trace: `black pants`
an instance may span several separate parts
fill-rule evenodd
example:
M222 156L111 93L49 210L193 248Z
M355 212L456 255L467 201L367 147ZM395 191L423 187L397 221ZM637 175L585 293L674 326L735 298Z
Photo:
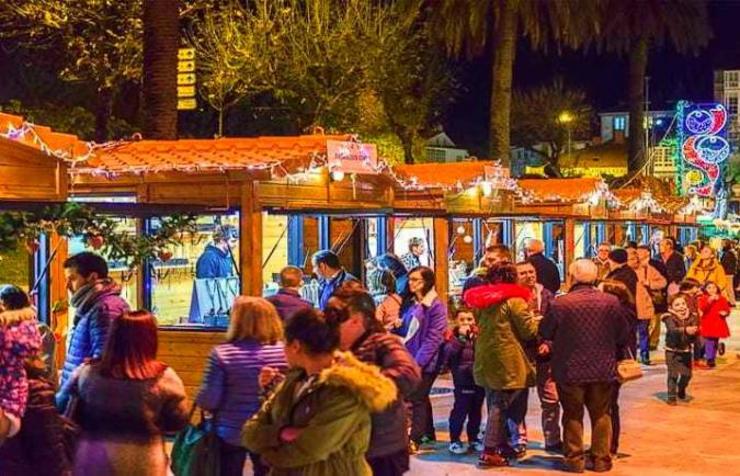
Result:
M389 455L367 459L372 471L373 476L400 476L410 470L408 449L404 448L403 450Z
M487 452L504 452L509 445L509 431L515 431L523 425L527 413L529 388L524 389L504 390L487 389L488 399L488 419L486 427L485 448Z
M684 352L677 352L666 350L667 380L668 399L675 399L677 394L677 389L685 390L692 376L692 355L690 351Z
M467 419L467 430L468 442L472 442L477 439L480 428L482 416L482 408L485 397L485 392L483 388L478 386L455 388L454 393L454 402L449 419L449 423L450 437L451 441L459 441L461 436L466 417Z
M621 424L619 404L618 401L621 387L621 383L615 382L611 399L610 412L612 420L612 436L610 448L610 452L616 455L618 452L621 429Z
M437 377L437 373L425 373L422 374L422 380L413 394L409 396L408 400L411 408L411 428L410 437L412 441L419 443L424 435L436 441L436 434L434 428L434 423L431 402L429 397L433 384Z
M242 447L232 445L222 441L221 444L221 476L242 476L243 474L247 450ZM266 476L269 471L269 467L263 464L260 459L259 455L249 453L250 458L255 476Z

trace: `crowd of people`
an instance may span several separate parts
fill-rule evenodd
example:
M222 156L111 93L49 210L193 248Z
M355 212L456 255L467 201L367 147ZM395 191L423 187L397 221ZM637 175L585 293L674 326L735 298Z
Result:
M465 283L461 301L448 306L435 291L435 271L420 264L424 241L413 241L403 259L388 253L373 260L365 285L345 270L332 250L315 253L311 266L320 279L318 310L300 294L304 271L290 266L280 271L280 291L269 299L241 296L234 301L225 342L213 348L195 401L219 439L220 473L240 476L249 457L254 474L399 475L409 472L410 456L437 440L430 394L439 375L451 371L455 400L449 418L449 451L454 454L479 453L478 467L501 467L526 457L529 440L526 419L530 389L534 387L540 404L545 451L563 455L564 471L609 471L619 450L621 363L635 358L650 366L664 325L668 405L688 400L687 388L695 368L712 369L730 332L727 322L735 297L737 269L736 243L725 241L719 254L709 244L695 245L696 255L682 254L675 239L662 239L655 255L651 246L628 243L623 248L601 243L594 258L573 260L562 285L559 270L537 239L526 243L527 259L515 263L507 246L491 245ZM129 309L101 256L86 251L65 260L64 268L75 316L61 376L56 376L54 341L37 318L28 296L14 285L0 286L0 475L167 475L169 463L163 437L182 431L193 416L182 380L171 367L157 359L157 319L147 311ZM592 426L590 451L583 449L583 417L588 412Z

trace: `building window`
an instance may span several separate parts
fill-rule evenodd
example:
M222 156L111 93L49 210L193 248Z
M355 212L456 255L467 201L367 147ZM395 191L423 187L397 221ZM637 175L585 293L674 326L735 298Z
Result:
M428 148L427 151L429 161L438 162L446 162L446 152L444 149L434 148Z
M740 71L725 71L725 83L727 88L738 88L740 85Z
M728 95L727 98L727 105L728 113L732 116L734 116L738 114L738 99L739 99L737 95Z
M614 130L620 131L624 131L626 128L626 118L623 116L618 116L614 117Z

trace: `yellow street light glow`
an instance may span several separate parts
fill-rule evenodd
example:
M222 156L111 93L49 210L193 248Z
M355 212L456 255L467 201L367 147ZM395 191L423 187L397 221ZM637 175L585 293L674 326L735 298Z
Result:
M562 111L558 117L558 122L563 124L573 122L575 118L573 114L568 111Z

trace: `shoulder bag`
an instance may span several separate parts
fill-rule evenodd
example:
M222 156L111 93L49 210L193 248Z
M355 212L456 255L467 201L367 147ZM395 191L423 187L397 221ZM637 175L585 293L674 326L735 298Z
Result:
M192 424L192 418L198 405L194 404L190 413L190 422L177 436L174 442L171 455L171 469L175 476L221 476L221 463L220 459L221 449L221 440L216 434L211 423L204 418L204 411L200 411L200 421L196 424Z

